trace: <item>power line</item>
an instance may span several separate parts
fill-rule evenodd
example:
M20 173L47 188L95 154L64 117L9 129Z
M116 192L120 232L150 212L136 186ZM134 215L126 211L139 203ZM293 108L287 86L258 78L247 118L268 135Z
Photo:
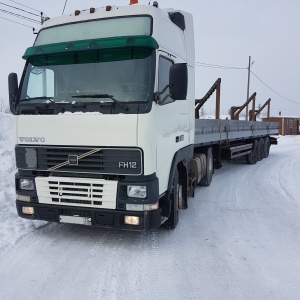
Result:
M197 66L204 67L212 68L227 69L231 69L244 70L248 68L241 67L225 66L220 65L210 64L199 62L195 62L196 67Z
M40 15L35 14L31 12L18 8L14 6L13 6L0 2L0 4L7 6L11 8L13 8L27 13L32 15L37 16L39 17Z
M9 0L9 1L20 5L21 6L28 8L34 11L40 12L40 11L35 9L22 4L12 0Z
M39 10L33 8L20 3L12 0L8 0L19 5L27 8L40 13L41 16L43 16L43 15L47 17L48 17L47 14L44 13Z
M6 10L0 9L0 11L7 14L12 15L19 18L24 19L24 20L32 22L37 23L39 24L40 22L34 19L21 15L11 12Z
M213 68L224 69L231 69L242 70L246 70L249 68L238 67L226 66L211 64L199 62L195 62L195 65L201 67ZM250 70L251 73L262 83L268 88L272 91L277 95L283 99L292 103L296 104L300 104L300 103L289 99L283 96L277 92L264 82L254 73Z
M34 28L24 24L17 22L7 18L1 17L0 18L3 19L4 19L11 22L24 26L30 28L34 29Z
M285 100L286 100L295 104L300 104L300 103L289 99L283 96L277 92L264 82L254 73L251 71L250 71L256 78L268 88L272 91L277 95Z

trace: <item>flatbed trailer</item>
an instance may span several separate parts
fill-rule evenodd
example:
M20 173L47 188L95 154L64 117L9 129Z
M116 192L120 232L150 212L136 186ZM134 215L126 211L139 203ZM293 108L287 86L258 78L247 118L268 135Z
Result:
M249 121L239 120L231 120L227 119L223 120L205 119L199 119L195 121L195 147L207 145L211 145L218 144L222 145L231 142L236 142L245 140L249 139L253 139L278 134L278 123L274 122Z

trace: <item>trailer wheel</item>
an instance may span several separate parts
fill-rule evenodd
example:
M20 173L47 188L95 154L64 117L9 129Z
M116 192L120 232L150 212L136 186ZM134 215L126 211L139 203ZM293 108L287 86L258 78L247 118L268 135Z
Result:
M258 142L258 161L261 161L264 157L264 139L262 138L260 138Z
M258 148L258 143L256 139L253 143L253 146L251 151L247 156L246 154L246 159L247 163L252 165L256 164L258 159L257 160Z
M270 141L269 137L266 137L264 141L264 158L267 158L269 156L270 148Z
M214 171L213 153L212 149L210 146L207 150L206 157L206 173L204 177L201 180L199 184L200 185L204 186L208 186L211 184L212 178Z
M167 221L162 226L166 228L170 228L174 229L178 223L179 219L179 210L178 212L179 206L179 202L182 201L182 187L179 183L179 174L177 168L174 175L174 176L172 180L172 189L170 194L171 208L171 212L170 216Z

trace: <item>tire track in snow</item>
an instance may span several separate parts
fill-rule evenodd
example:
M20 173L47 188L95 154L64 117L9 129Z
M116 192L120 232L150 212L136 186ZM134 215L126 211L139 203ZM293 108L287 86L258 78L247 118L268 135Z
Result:
M296 195L294 195L290 190L294 191L297 189L295 188L297 184L295 178L290 174L294 174L296 168L300 168L300 162L294 157L289 157L291 158L286 158L282 161L277 173L276 180L280 188L279 189L285 199L289 201L293 204L299 207L299 203L296 199ZM287 182L286 177L290 178L293 182ZM299 199L299 194L298 197Z

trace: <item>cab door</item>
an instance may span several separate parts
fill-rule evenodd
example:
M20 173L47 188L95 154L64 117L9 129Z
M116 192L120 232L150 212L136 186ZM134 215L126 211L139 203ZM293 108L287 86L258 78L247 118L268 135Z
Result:
M168 95L170 92L168 88L160 97L162 99L166 98L164 102L160 104L156 104L156 126L157 148L157 176L159 177L160 187L160 193L163 193L167 188L169 178L169 174L174 154L179 150L190 144L189 137L190 126L189 113L189 106L187 100L179 100L175 101ZM160 93L169 83L169 75L172 64L185 62L168 53L159 50L157 72L158 72L157 89Z

